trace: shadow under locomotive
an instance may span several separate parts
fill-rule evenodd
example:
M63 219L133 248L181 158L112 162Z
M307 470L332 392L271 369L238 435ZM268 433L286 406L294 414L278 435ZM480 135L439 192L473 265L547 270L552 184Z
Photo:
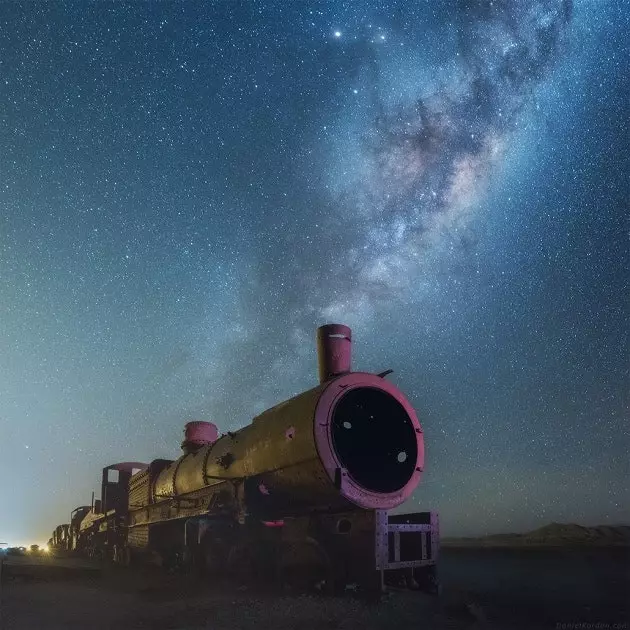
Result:
M391 510L403 504L420 482L424 461L424 435L415 412L403 393L385 378L390 371L379 374L351 371L351 330L344 325L329 325L318 328L319 385L260 414L242 429L219 436L216 425L206 422L187 423L181 457L175 461L155 460L148 465L136 462L117 463L103 469L101 499L73 510L69 524L57 526L50 541L52 548L69 550L126 565L136 561L156 559L168 569L190 568L221 577L228 575L246 582L259 581L288 583L301 589L319 585L329 592L340 592L352 585L371 593L380 593L388 585L437 591L436 568L439 545L437 513L390 514Z

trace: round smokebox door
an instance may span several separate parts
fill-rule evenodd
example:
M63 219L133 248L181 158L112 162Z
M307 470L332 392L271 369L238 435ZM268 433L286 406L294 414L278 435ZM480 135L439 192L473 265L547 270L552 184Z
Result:
M383 493L390 493L402 489L414 474L418 453L416 431L411 419L400 402L386 392L375 388L360 387L351 390L344 394L336 405L333 414L331 433L334 449L342 465L354 481L368 491Z

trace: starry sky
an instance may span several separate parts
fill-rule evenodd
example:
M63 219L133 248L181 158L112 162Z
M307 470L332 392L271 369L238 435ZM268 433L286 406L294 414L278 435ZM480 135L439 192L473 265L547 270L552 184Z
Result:
M555 521L613 525L630 520L628 171L628 3L617 0L365 0L317 2L60 1L1 3L0 12L0 540L12 543L41 542L98 488L101 467L114 462L179 456L183 425L194 418L214 421L222 431L246 425L254 414L317 383L315 329L325 322L345 323L353 327L355 370L395 370L391 377L414 403L425 431L426 473L407 509L436 509L446 536L528 530Z

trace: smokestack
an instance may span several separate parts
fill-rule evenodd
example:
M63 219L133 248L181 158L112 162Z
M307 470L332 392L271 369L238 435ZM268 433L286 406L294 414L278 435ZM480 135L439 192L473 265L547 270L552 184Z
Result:
M318 360L319 378L320 383L324 383L334 377L351 371L351 329L347 326L339 324L328 324L318 328L317 333Z

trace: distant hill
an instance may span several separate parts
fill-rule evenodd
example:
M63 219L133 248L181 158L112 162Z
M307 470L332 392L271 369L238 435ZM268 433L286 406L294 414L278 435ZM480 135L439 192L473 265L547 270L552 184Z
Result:
M618 546L630 546L630 525L586 527L574 524L567 524L553 523L530 532L522 534L516 534L512 533L491 535L477 538L441 538L441 544L445 546L464 547L503 547L544 546L595 546L599 547Z

